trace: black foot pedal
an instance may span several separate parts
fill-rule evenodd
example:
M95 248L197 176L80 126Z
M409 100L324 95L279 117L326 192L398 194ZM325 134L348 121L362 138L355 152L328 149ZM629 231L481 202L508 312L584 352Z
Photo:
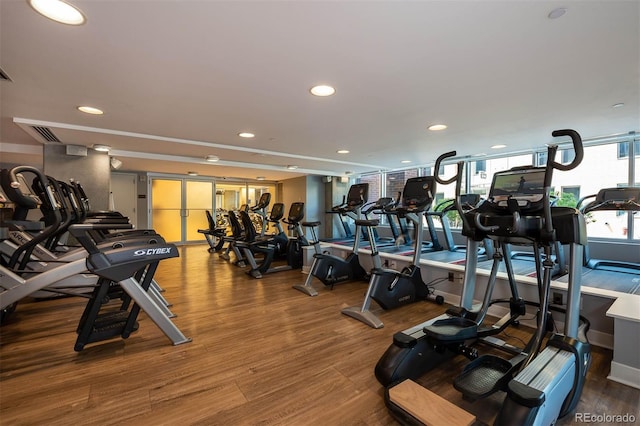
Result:
M509 361L492 355L483 355L467 365L462 373L454 379L454 387L466 397L472 400L480 399L490 395L499 390L504 389L512 377L511 371L513 366Z
M455 317L436 321L432 324L424 327L424 331L426 335L438 341L455 342L463 342L463 341L477 338L478 325L472 320L464 318Z

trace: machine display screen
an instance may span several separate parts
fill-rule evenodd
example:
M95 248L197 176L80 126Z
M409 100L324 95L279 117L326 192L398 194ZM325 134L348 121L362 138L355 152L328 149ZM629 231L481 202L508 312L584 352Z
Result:
M425 176L423 177L409 178L405 184L403 195L403 205L408 206L413 206L421 208L430 204L433 200L433 191L435 188L435 178L431 176Z
M369 183L361 183L359 184L355 184L351 186L347 195L347 203L349 206L360 205L366 203L368 199L368 191Z
M489 197L494 202L498 202L505 201L509 198L514 198L531 202L535 202L541 200L544 194L544 190L545 168L531 168L533 169L512 170L497 173L494 175Z

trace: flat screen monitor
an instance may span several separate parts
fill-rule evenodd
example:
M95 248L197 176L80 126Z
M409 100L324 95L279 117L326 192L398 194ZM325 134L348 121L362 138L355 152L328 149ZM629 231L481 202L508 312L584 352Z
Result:
M541 201L544 195L544 184L546 168L532 168L530 169L510 170L494 174L493 180L489 195L491 201L500 205L506 205L509 198L513 198L517 200L519 205L524 205Z

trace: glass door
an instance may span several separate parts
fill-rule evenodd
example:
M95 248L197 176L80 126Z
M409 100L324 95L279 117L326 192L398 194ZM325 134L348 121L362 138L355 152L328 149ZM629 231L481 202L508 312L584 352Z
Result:
M214 211L213 182L181 178L152 178L151 183L151 225L166 241L180 243L202 241L202 236L197 229L205 229L209 226L205 211Z
M201 241L203 238L202 234L198 233L198 229L207 229L209 226L206 215L206 209L213 213L213 182L188 180L185 183L186 187L185 196L185 222L186 241Z
M179 242L183 240L182 235L182 180L176 179L152 179L151 184L151 227L168 242Z

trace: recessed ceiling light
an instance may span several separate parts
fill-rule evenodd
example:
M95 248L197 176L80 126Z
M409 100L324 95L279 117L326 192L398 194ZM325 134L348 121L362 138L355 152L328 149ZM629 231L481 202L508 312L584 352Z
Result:
M215 155L207 155L205 158L206 161L211 162L215 162L219 161L219 157Z
M443 124L433 124L428 127L428 130L434 131L438 131L443 130L447 128L447 125Z
M99 144L94 144L93 147L94 150L102 152L109 152L111 149L111 147L107 145Z
M101 115L105 113L100 109L89 106L78 106L77 109L82 112L89 114L96 115Z
M32 8L42 15L57 22L70 25L81 25L86 22L86 18L80 10L74 6L61 0L29 0L29 3Z
M254 133L246 132L242 132L238 134L239 137L246 138L254 138L255 136L255 134Z
M612 104L612 108L620 108L624 106L626 104L622 103L617 103L613 105Z
M338 152L336 153L342 154L346 154L350 153L350 151L346 149L341 149L336 151Z
M265 180L265 177L264 176L258 176L255 178L259 181L261 181Z
M401 163L406 164L411 163L411 160L402 160Z
M186 173L190 176L198 176L198 172L194 171L189 171Z
M337 91L333 87L326 85L319 85L312 87L310 90L311 94L316 95L314 96L324 97L333 95Z
M550 12L549 11L548 18L551 19L556 19L561 17L566 13L567 9L562 7L554 9Z
M294 170L298 168L298 166L296 165L287 165L286 168L292 170Z
M503 144L497 144L492 146L491 145L491 149L499 149L504 148L507 146Z

